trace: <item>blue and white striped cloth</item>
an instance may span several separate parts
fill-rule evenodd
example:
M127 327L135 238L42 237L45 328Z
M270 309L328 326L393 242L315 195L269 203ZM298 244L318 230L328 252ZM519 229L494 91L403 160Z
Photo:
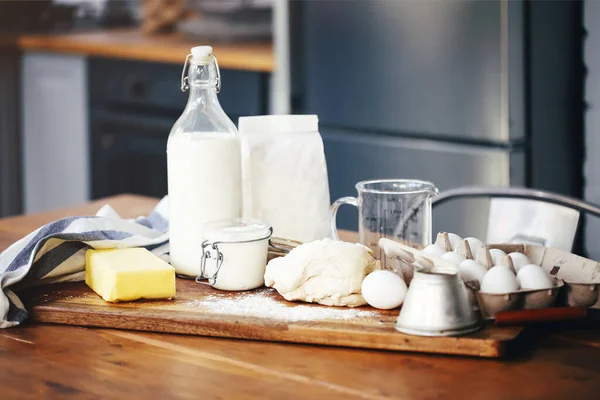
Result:
M168 198L164 197L148 216L130 220L122 219L108 204L101 208L95 216L65 218L48 224L38 229L12 245L0 254L0 328L12 327L24 321L28 315L23 304L14 291L26 288L54 283L84 280L85 260L85 251L91 249L145 247L156 255L168 260L169 245L168 240Z

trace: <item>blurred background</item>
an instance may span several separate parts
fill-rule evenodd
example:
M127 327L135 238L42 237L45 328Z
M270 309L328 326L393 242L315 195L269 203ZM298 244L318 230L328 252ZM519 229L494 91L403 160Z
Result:
M234 123L239 116L275 113L318 113L326 153L332 200L353 193L356 181L375 178L418 178L433 181L441 190L470 185L502 187L519 186L542 189L600 203L600 160L592 156L600 147L600 113L594 102L600 99L600 1L455 0L350 0L346 1L226 0L87 0L1 1L0 6L0 216L43 211L120 193L134 193L159 197L166 194L166 141L171 127L183 109L188 95L179 90L184 59L193 45L213 45L222 72L223 88L218 98ZM486 199L451 202L434 211L434 231L446 230L468 236L485 236L488 208ZM600 224L588 219L578 245L594 258L600 259L600 251L595 244L600 236ZM341 209L338 227L356 229L356 211Z

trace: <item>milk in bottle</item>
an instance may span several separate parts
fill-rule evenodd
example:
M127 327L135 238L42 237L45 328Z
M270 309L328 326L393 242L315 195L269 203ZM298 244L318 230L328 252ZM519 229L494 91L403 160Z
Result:
M189 69L187 79L183 77L182 90L190 89L189 100L183 113L171 130L167 145L168 189L170 205L170 257L177 274L196 278L200 273L203 237L202 226L208 222L237 218L241 216L241 185L240 144L236 127L223 111L218 101L217 94L220 87L220 77L216 59L212 54L212 48L207 46L194 47L189 58Z

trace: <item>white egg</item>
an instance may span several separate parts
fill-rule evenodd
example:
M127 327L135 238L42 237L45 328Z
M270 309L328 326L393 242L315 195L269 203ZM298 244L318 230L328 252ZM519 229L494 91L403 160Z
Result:
M459 235L452 233L448 233L449 240L451 244L452 250L456 250L462 241L463 240Z
M532 290L541 289L548 289L554 287L554 283L548 272L547 272L539 266L534 264L528 264L520 269L517 275L517 279L522 289Z
M493 263L493 265L499 265L500 262L503 256L506 256L506 253L503 251L499 249L491 249L489 250Z
M407 286L403 279L397 274L391 271L385 270L378 270L367 275L363 281L361 289L363 297L367 303L373 307L380 309L391 309L399 307L403 303L407 290Z
M481 292L487 293L502 294L518 291L519 289L519 284L515 276L507 266L499 265L491 268L484 276L481 285Z
M468 259L463 261L459 264L459 274L464 282L472 281L477 280L481 286L483 278L487 272L486 268L480 264L473 260Z
M424 247L423 252L426 254L437 257L441 257L445 252L445 250L441 247L434 244Z
M514 252L507 255L511 258L516 271L517 271L517 274L521 268L531 263L529 259L525 254L517 252Z
M445 260L449 261L457 265L457 266L463 261L466 259L462 254L454 252L447 252L442 255L441 258Z
M481 248L485 245L484 244L481 240L473 237L469 237L464 239L464 240L468 241L473 257L477 257Z

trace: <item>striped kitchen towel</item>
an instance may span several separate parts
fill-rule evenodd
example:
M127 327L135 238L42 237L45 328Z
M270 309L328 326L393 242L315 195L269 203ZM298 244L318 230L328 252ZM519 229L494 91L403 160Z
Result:
M84 280L85 260L86 249L128 248L133 247L145 247L156 255L166 259L169 251L168 238L168 198L164 197L148 216L130 220L122 219L108 204L101 208L95 216L65 218L48 224L38 229L12 245L0 254L0 328L5 328L21 324L28 316L23 304L13 291L36 286L54 283Z

